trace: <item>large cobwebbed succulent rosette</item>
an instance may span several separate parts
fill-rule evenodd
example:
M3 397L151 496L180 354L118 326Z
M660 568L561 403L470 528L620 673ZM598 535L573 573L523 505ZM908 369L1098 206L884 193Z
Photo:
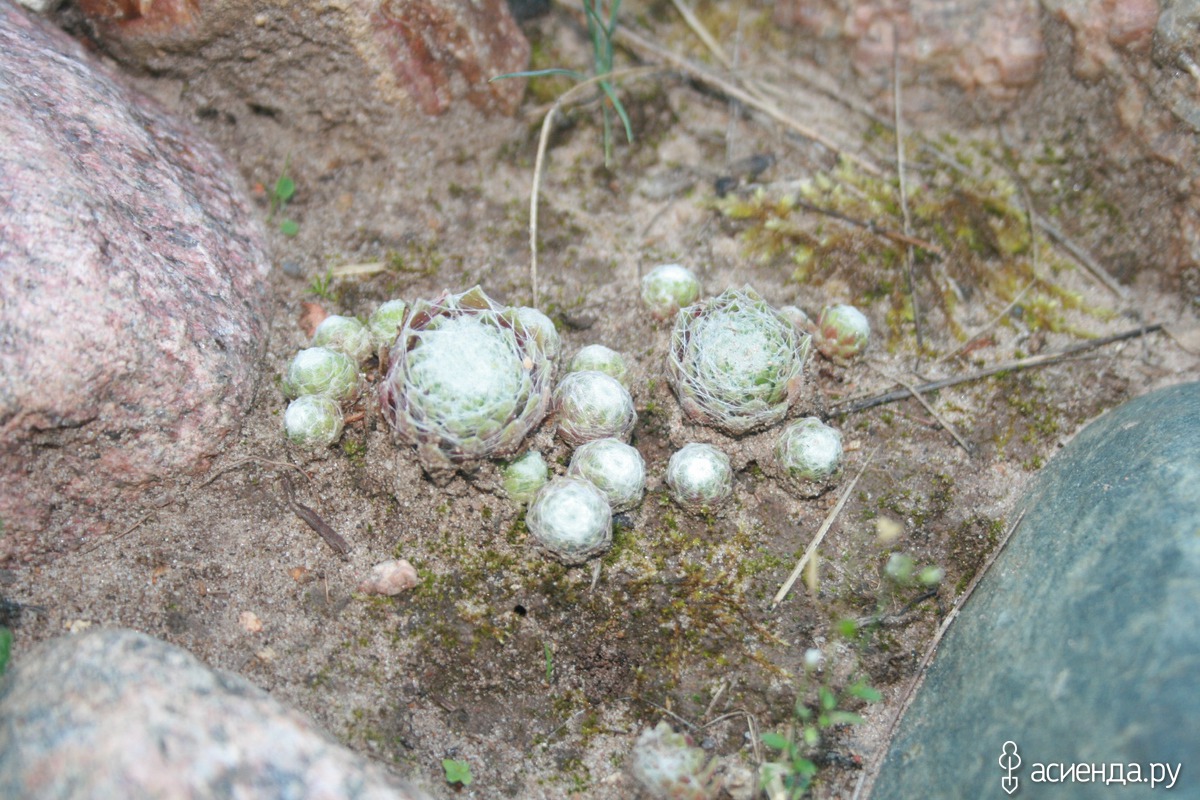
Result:
M390 353L390 369L381 389L382 408L400 440L415 445L420 461L427 471L447 470L468 461L510 455L546 415L554 370L536 335L504 307L493 302L478 286L461 294L445 294L432 302L415 302Z
M800 395L803 379L803 366L810 347L810 337L797 330L780 312L770 306L748 286L682 309L676 317L668 363L668 377L687 417L735 436L781 422Z

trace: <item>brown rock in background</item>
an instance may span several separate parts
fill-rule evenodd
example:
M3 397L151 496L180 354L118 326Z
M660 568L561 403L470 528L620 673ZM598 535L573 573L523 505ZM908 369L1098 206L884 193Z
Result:
M1145 272L1165 275L1193 295L1200 294L1200 204L1197 135L1200 131L1200 68L1193 54L1200 17L1200 2L1193 0L989 0L977 3L960 0L785 0L776 6L775 21L800 33L797 45L830 72L856 84L886 115L892 107L893 52L898 58L906 121L913 130L945 118L946 108L955 107L968 126L983 121L997 126L1016 158L1059 160L1062 170L1048 186L1029 186L1058 217L1056 223L1125 282Z
M510 135L525 81L488 79L527 67L530 47L502 0L154 0L80 0L80 6L64 6L55 19L117 61L136 85L191 122L235 163L249 183L270 187L285 170L295 179L302 231L296 244L306 247L313 230L313 210L331 203L319 190L336 176L361 175L351 181L357 187L375 185L409 169L431 170L451 156L448 149L474 153L493 148ZM365 195L359 195L344 219L325 223L326 231L347 230L362 224L362 213L373 213ZM418 231L386 232L391 242Z

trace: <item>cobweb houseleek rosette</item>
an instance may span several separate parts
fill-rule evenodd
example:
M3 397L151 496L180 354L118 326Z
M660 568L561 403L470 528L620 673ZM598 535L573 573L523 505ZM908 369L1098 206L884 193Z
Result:
M687 417L737 436L781 421L802 391L803 367L810 345L810 337L797 330L794 325L747 286L740 290L729 290L717 297L682 309L676 317L668 361L668 378Z
M514 453L526 435L546 417L552 380L552 366L536 335L516 317L491 300L478 286L461 294L444 294L436 300L414 304L390 353L390 369L380 391L383 411L399 439L416 446L419 459L427 470L445 470L468 461Z

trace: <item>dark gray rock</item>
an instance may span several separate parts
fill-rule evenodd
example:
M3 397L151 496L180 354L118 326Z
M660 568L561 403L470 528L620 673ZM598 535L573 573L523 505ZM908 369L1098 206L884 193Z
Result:
M238 676L208 669L183 649L130 630L106 629L51 640L18 661L0 684L0 797L67 800L74 798L245 798L423 800L427 795L338 743L307 719Z
M1200 667L1200 383L1167 388L1127 403L1088 426L1049 464L1026 499L1024 520L945 638L925 682L895 737L872 796L874 800L921 797L1002 797L1000 759L1005 741L1015 742L1022 763L1015 772L1022 794L1063 798L1149 795L1149 783L1121 788L1078 782L1032 784L1038 764L1136 764L1147 781L1151 763L1183 765L1172 796L1200 797L1200 692L1196 691Z
M6 1L0 0L0 482L1 562L40 560L78 543L79 536L102 531L105 509L137 501L146 488L186 472L202 470L227 433L236 430L251 398L264 343L268 263L261 226L238 181L218 152L149 100L132 91L61 32Z

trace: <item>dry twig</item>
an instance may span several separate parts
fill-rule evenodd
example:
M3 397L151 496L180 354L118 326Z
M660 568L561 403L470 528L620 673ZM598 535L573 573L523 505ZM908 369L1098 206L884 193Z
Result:
M241 459L211 475L203 482L199 485L199 489L207 486L218 478L227 473L251 463L263 464L282 468L295 470L301 474L307 480L311 480L311 476L298 466L290 463L276 461L252 456Z
M114 536L104 540L81 552L80 555L87 555L118 540L123 538L138 528L148 520L153 515L148 512L120 533Z
M292 511L299 517L313 530L318 533L331 548L340 555L345 556L350 550L348 543L313 510L301 504L295 500L293 487L290 480L286 475L280 479L285 492L285 497Z
M857 483L873 459L879 449L875 448L868 457L854 478L844 490L837 503L827 517L788 578L782 585L772 600L771 609L775 608L787 595L822 541L851 495Z
M907 389L887 392L869 397L845 401L834 406L829 411L830 415L842 416L910 397L912 389L922 394L977 380L1001 373L1042 367L1061 362L1077 355L1120 341L1136 338L1160 331L1164 328L1161 324L1151 324L1110 336L1077 344L1059 351L1006 362L973 373L930 382Z
M826 136L793 118L759 92L748 90L673 52L665 50L646 38L627 28L620 28L616 33L616 40L647 57L660 60L679 70L688 77L748 106L803 137L818 143L872 175L879 176L882 172L879 167L866 158L846 150Z
M893 101L895 138L899 193L903 224L903 232L906 237L911 236L911 217L908 206L904 158L904 142L903 135L899 70L899 56L897 46L893 46ZM912 307L918 364L924 349L920 308L914 282L914 255L913 248L911 244L906 247L905 266L907 289ZM899 33L894 31L894 42L899 42Z

